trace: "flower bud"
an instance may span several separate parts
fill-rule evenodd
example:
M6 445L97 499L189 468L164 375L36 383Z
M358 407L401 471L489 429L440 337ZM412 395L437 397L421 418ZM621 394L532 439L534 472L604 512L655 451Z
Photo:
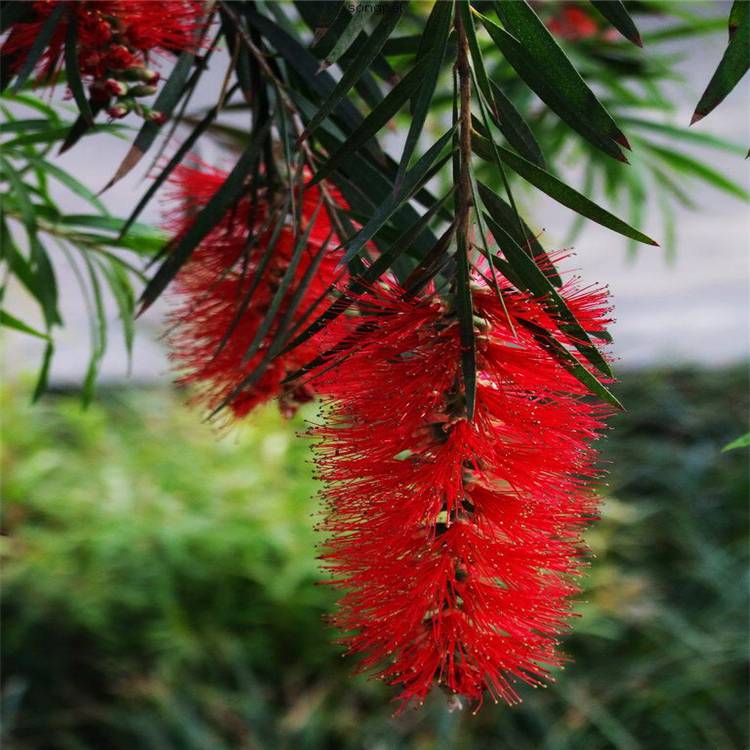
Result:
M151 85L156 84L160 79L160 74L157 72L141 66L137 66L126 69L122 72L120 76L122 79L130 81L139 81Z
M118 103L108 108L106 111L109 116L114 119L120 119L124 117L129 113L130 107L122 103Z
M163 125L167 120L167 115L162 112L155 110L149 110L144 113L144 118L148 121L153 123L159 126Z
M125 83L113 78L107 78L104 83L104 89L109 95L120 97L125 96L128 92L128 87Z
M137 85L129 89L129 94L135 97L144 97L154 95L157 91L157 87L148 85Z

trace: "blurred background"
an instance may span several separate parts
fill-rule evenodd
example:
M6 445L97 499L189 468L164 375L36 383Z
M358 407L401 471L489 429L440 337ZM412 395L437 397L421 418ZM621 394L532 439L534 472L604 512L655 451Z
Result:
M602 519L587 535L593 554L573 633L563 644L572 661L545 691L521 687L523 705L448 710L445 695L435 692L423 709L394 717L389 691L365 676L353 677L323 617L335 606L332 592L320 582L316 559L318 501L305 440L295 436L315 414L314 405L286 423L272 405L229 434L220 435L186 405L187 395L172 388L162 343L164 307L157 306L138 321L130 371L125 348L111 335L95 400L84 410L77 391L88 360L88 315L65 264L58 267L64 327L50 378L52 392L32 406L30 397L41 348L30 336L3 334L3 432L3 630L2 737L13 750L128 748L179 750L280 748L447 749L499 748L567 750L661 748L747 748L747 650L748 452L721 449L748 428L748 243L750 219L745 203L709 181L687 182L691 205L676 205L671 229L651 192L637 201L611 198L615 213L639 213L638 226L659 240L674 229L674 247L633 249L607 231L588 222L575 240L575 256L567 263L587 280L610 284L618 321L612 329L619 381L615 391L628 410L614 419L600 449L610 477L603 490ZM659 52L680 57L675 67L684 80L665 81L675 123L685 125L726 44L725 31L662 43ZM129 144L104 134L89 138L55 161L94 190L104 186ZM748 92L741 85L697 130L740 145L749 143ZM567 246L571 216L553 203L529 194L522 199L549 247ZM748 163L734 151L685 142L684 151L748 190ZM142 168L102 196L112 213L126 215L144 189ZM583 165L571 153L561 169L576 185L585 181ZM11 287L12 305L33 321L33 304ZM208 161L232 160L207 141L200 154ZM66 192L58 201L69 211L79 211L78 198ZM704 11L726 19L728 4L712 3ZM158 223L160 207L152 203L143 220ZM220 81L224 63L218 59L211 73ZM110 304L107 313L114 328L118 310ZM210 91L195 109L214 103Z

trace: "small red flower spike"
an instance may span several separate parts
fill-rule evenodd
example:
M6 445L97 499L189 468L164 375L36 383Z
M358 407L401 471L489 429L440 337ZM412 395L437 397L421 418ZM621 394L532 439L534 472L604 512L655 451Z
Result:
M318 186L305 189L301 203L302 232L314 221L289 287L283 295L273 323L259 342L255 342L282 279L289 269L297 239L290 224L284 225L269 256L265 257L276 226L273 201L261 191L255 208L246 197L230 212L195 250L175 281L175 307L169 316L171 355L179 374L178 383L196 387L198 401L211 412L228 399L234 417L243 417L260 404L278 396L282 412L289 417L300 404L313 399L314 391L311 386L283 384L287 375L305 365L319 354L318 341L313 337L285 355L272 360L258 380L241 391L234 392L266 357L277 333L280 320L288 313L296 292L306 274L312 274L290 318L293 323L304 317L310 323L328 304L325 293L341 273L336 267L341 255L328 212L322 204ZM174 204L166 226L178 237L189 228L196 211L203 207L227 176L220 170L179 167L172 181ZM331 198L344 208L342 196L329 188ZM256 351L247 357L253 345Z
M607 409L588 398L584 387L530 331L528 324L544 325L564 347L573 343L541 301L503 285L504 308L494 292L483 288L474 291L477 344L476 408L472 422L466 419L461 385L459 332L455 315L432 299L409 300L396 288L372 288L358 303L359 310L375 313L377 324L362 323L337 367L322 372L316 386L325 396L323 424L311 430L316 439L316 462L328 508L322 528L329 535L322 558L335 586L344 590L334 622L343 632L348 652L361 654L361 671L376 671L380 678L399 688L402 708L412 700L421 703L434 685L481 705L484 694L512 703L519 700L515 683L543 684L563 659L555 650L571 612L570 596L577 591L575 580L585 563L582 530L596 515L594 453L589 444L602 428ZM597 289L579 290L570 282L560 291L592 331L603 331L607 320L606 294Z

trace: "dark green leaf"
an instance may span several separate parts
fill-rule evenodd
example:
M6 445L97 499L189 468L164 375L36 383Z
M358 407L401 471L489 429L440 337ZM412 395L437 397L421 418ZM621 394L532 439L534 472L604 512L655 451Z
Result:
M477 185L479 194L486 208L498 224L504 227L518 245L530 253L534 260L544 268L545 272L552 283L557 286L561 286L562 281L544 249L530 228L523 221L521 227L518 226L518 217L508 203L483 183L478 181Z
M626 38L641 48L643 45L639 32L634 22L624 4L621 0L590 0L591 4Z
M419 60L424 62L424 69L420 77L420 84L413 96L412 118L406 138L395 181L397 188L408 168L430 108L445 54L451 26L453 4L448 2L437 2L433 7L428 24L430 37L427 41L429 46ZM425 37L429 33L425 30Z
M334 109L338 103L347 93L365 71L380 51L395 27L400 17L400 12L386 13L376 28L359 50L334 89L321 105L318 111L307 126L306 132L313 132L320 124Z
M487 74L481 50L476 35L472 13L466 3L461 3L460 7L467 36L477 84L482 96L490 109L493 120L510 144L526 158L541 167L546 168L543 155L531 131L519 112L494 81L491 82Z
M620 410L624 410L623 406L610 390L603 384L576 358L574 354L556 340L543 327L520 317L517 322L531 332L536 340L542 347L558 357L564 366L581 382L588 388L590 392Z
M361 228L353 238L344 244L347 248L345 255L341 262L342 266L357 255L366 244L387 221L394 212L413 195L416 190L427 178L431 167L452 137L454 128L450 129L420 158L406 175L400 188L392 193L373 213L366 225Z
M316 184L328 176L346 157L359 149L385 126L396 113L414 93L421 84L425 64L423 60L405 77L395 86L383 100L347 138L342 147L333 154L316 172L311 183Z
M246 180L258 158L271 122L269 119L256 133L248 146L225 181L199 213L190 227L178 240L154 276L148 284L141 297L141 312L150 306L167 286L190 256L195 247L203 240L222 218L240 195Z
M700 99L691 120L690 125L700 120L712 111L733 89L750 68L750 4L745 0L736 0L732 10L732 22L735 26L730 25L731 37L723 57L718 66L706 89Z
M611 376L611 371L606 361L592 343L589 336L579 323L559 293L529 255L519 246L507 231L494 220L492 216L486 214L487 223L495 239L512 269L523 284L523 288L543 300L558 318L560 327L575 343L576 348L596 367L607 376Z
M152 181L147 190L135 207L121 229L121 235L125 234L158 190L168 178L173 171L182 161L186 154L188 154L202 134L206 132L218 115L218 107L213 107L193 129L189 135L184 139L167 164L162 168ZM232 87L227 94L227 98L235 91L237 87Z
M13 93L18 93L23 87L47 48L52 37L67 7L65 3L56 4L40 29L18 73L15 84L12 88Z
M73 6L68 6L68 25L65 44L65 65L67 81L77 105L80 114L89 125L93 125L94 117L84 88L78 63L77 16Z
M530 7L522 0L509 0L494 4L499 16L511 33L506 31L484 16L478 14L496 45L526 84L561 118L593 145L619 161L626 161L616 143L628 147L628 141L609 114L583 80L552 36Z
M32 398L32 402L36 402L48 389L49 374L52 358L54 354L54 346L51 340L46 345L41 367L33 393Z
M543 192L574 211L618 233L649 245L658 246L658 243L599 206L549 173L507 149L498 146L504 163L525 179ZM476 154L489 161L493 161L492 144L475 132L472 136L472 146Z

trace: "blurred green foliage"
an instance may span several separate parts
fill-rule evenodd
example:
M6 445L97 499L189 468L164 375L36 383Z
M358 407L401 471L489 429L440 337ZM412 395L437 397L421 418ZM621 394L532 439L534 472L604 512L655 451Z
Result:
M342 659L323 617L333 606L333 591L317 584L314 482L306 442L293 436L303 423L284 424L272 408L221 440L167 391L107 391L85 412L75 396L58 396L31 408L25 389L8 387L2 397L4 420L4 625L3 740L9 750L144 748L159 750L208 750L273 748L462 750L492 748L572 750L608 748L725 749L746 748L747 452L720 453L722 446L746 428L747 384L744 368L714 372L677 371L629 374L617 389L630 411L616 418L603 448L612 471L602 521L588 533L595 555L573 635L565 642L573 661L549 690L520 689L526 701L517 707L486 705L476 717L467 709L449 712L444 695L434 693L423 709L393 718L387 689L362 677L350 678L351 661Z

